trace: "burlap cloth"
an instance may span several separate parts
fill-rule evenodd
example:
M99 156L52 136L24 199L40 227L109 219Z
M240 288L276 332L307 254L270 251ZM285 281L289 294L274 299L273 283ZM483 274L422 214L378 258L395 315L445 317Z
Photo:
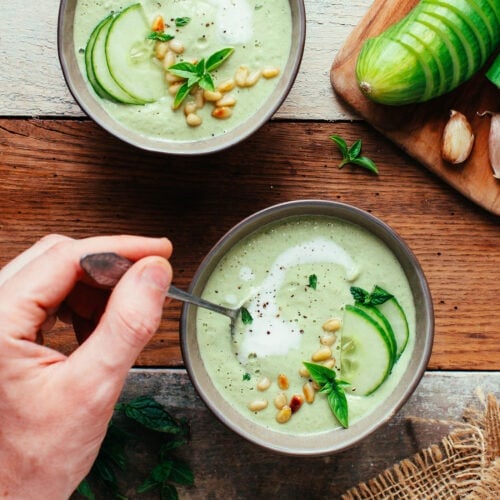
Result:
M441 442L430 446L386 470L370 480L359 484L342 495L342 500L369 499L439 499L500 500L500 407L492 393L482 397L482 409L469 408L465 411L463 422L445 422L452 429ZM417 419L432 425L443 422Z

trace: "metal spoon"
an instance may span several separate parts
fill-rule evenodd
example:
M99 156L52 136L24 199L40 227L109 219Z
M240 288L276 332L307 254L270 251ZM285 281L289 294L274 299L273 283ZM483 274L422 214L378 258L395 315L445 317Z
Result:
M110 252L100 253L88 254L80 259L80 265L87 275L91 278L98 284L107 288L111 288L115 286L126 271L129 269L133 262L126 258L118 254ZM231 325L235 322L240 312L240 308L233 309L218 305L196 296L171 285L167 291L166 296L204 308L228 316L231 320Z

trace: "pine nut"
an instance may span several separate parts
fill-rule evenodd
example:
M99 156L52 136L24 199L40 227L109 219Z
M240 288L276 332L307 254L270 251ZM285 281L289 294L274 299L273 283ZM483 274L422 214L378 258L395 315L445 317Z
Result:
M174 53L178 54L182 54L184 51L184 47L183 43L179 40L175 38L169 41L169 47Z
M279 374L277 380L278 386L281 390L285 390L289 388L289 381L288 377L284 374L280 373L282 374Z
M189 113L186 117L186 122L189 126L194 127L201 125L202 121L201 117L195 113Z
M163 61L163 66L164 70L168 70L168 68L176 63L176 57L175 53L169 50L168 49L164 56Z
M284 407L279 410L276 416L276 419L278 423L285 423L289 421L292 415L292 411L290 407L291 406L285 405Z
M223 95L219 100L214 103L218 107L224 107L226 106L230 107L235 106L236 103L236 99L231 95Z
M266 400L255 400L250 403L249 403L248 407L250 411L257 412L264 410L268 405L268 401Z
M333 358L329 358L331 359L328 359L322 363L323 365L324 366L331 369L335 366L335 359Z
M331 346L335 343L336 339L336 337L335 335L330 333L326 333L320 337L320 343L323 345L327 346Z
M304 399L300 394L295 394L291 397L289 405L291 409L292 413L296 413L301 407L303 403Z
M262 76L267 79L270 79L275 77L279 75L280 73L280 69L276 67L267 67L262 70Z
M303 385L303 392L305 399L308 404L312 404L314 401L316 392L311 382L309 381Z
M308 369L304 366L302 365L299 369L299 374L301 377L308 378L310 377L310 373Z
M246 81L248 77L249 73L249 68L246 66L241 65L238 69L237 69L234 77L235 83L238 87L245 87L246 85Z
M205 100L209 102L215 102L221 99L223 97L222 96L221 92L217 91L204 90L204 91L203 95Z
M321 361L325 361L331 357L332 356L332 352L329 346L321 346L312 356L312 361L317 362Z
M155 32L163 32L165 28L165 26L163 16L159 15L158 14L154 20L151 26L151 30Z
M340 329L341 325L341 320L338 318L332 318L328 320L322 325L323 330L329 332L334 332Z
M250 73L246 79L245 84L244 86L248 87L252 87L253 86L257 83L261 76L261 70L257 70L251 73Z
M274 400L274 404L277 409L280 410L287 404L287 398L285 394L286 393L279 393Z
M155 47L155 57L159 60L163 60L165 56L168 51L168 43L166 42L156 42Z
M175 83L180 82L185 80L181 77L172 73L167 71L165 74L165 79L167 83Z
M211 114L215 118L222 119L226 119L232 116L232 111L230 107L225 106L223 107L215 107Z
M204 93L202 88L196 88L198 89L194 92L195 102L197 109L200 109L204 107L205 101L203 95Z
M196 104L194 101L189 101L185 103L184 108L184 113L186 116L192 113L195 113L197 109Z
M270 379L267 377L262 377L259 381L257 385L257 389L260 391L265 391L270 387L271 383Z
M235 80L231 78L231 79L225 81L218 85L217 90L222 93L228 92L234 89L235 85Z
M170 85L169 84L168 90L169 94L175 96L182 85L182 82L177 82Z

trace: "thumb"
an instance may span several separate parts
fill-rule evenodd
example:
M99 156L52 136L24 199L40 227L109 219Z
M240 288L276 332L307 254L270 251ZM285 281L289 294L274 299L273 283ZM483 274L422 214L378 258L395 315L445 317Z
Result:
M160 257L146 257L135 263L124 275L111 294L106 309L93 333L71 356L73 362L85 368L85 372L97 383L104 378L124 379L139 354L158 328L161 320L165 296L172 279L172 269L167 260Z

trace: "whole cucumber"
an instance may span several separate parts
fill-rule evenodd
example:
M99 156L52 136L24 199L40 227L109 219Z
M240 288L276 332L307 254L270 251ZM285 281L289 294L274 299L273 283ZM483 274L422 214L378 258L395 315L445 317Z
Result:
M363 45L357 59L356 68L356 77L360 90L373 101L390 105L401 105L426 101L451 91L474 75L500 46L500 0L421 0L419 4L403 19L390 27L377 37L368 39Z

